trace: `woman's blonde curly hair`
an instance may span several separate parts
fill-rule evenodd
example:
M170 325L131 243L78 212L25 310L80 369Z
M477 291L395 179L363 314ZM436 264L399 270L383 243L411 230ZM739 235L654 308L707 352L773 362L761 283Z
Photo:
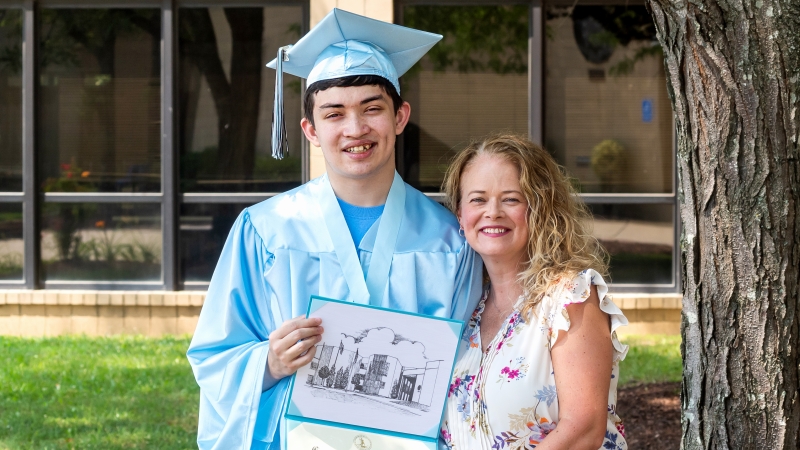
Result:
M455 156L446 174L443 185L448 207L457 215L462 198L461 181L464 172L479 155L490 155L502 158L516 167L520 175L520 187L529 206L527 218L528 232L527 260L523 264L517 279L527 296L521 311L522 317L528 318L543 296L565 279L571 279L584 269L593 269L603 276L607 275L607 254L590 232L591 215L586 207L577 197L565 173L546 150L525 138L510 134L502 134L474 142Z

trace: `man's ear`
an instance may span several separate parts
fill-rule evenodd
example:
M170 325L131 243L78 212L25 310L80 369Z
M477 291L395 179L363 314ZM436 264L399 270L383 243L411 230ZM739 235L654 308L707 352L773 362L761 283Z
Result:
M319 140L314 125L304 116L301 120L301 127L306 137L310 142L313 146L320 147Z
M396 114L396 135L401 134L406 126L410 118L411 108L410 104L404 101L398 110Z

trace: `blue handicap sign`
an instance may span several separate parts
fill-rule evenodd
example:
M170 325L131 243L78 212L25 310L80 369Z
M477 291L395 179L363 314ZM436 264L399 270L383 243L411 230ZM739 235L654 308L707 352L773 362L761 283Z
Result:
M641 107L642 121L646 123L652 122L653 118L653 99L643 99Z

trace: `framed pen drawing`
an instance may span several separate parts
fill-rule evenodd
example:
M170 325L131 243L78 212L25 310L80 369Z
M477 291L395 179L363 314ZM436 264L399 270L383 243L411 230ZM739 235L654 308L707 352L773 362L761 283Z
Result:
M298 370L293 379L289 395L287 413L289 449L314 448L352 448L357 450L381 442L380 448L415 449L435 448L460 337L464 322L427 316L312 296L307 317L321 317L324 330L321 341L315 346L313 362Z

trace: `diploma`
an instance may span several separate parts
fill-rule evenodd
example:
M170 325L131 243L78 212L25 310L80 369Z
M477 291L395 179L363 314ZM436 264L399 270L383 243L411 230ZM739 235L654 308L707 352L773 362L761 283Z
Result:
M435 449L460 337L464 326L463 322L312 296L307 317L321 317L324 329L320 342L315 346L312 362L298 370L292 379L286 415L288 449L363 449L370 448L391 449Z

